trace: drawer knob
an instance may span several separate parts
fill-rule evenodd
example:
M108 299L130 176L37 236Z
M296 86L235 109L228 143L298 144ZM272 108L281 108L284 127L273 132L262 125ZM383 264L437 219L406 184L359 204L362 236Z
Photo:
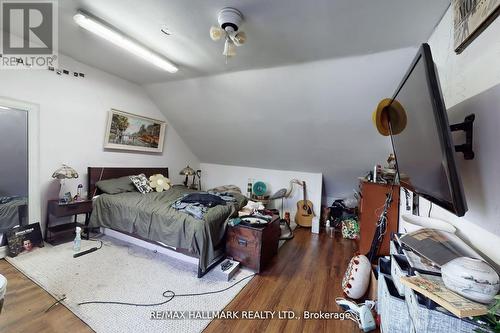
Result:
M248 243L248 241L244 239L239 238L238 240L238 244L242 246L245 246L246 247Z

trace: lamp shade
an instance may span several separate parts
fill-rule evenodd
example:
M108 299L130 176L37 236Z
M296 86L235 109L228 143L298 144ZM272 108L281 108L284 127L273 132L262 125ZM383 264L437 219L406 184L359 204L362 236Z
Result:
M78 178L79 176L75 169L64 164L59 168L52 174L52 178L61 179Z
M190 176L195 175L195 170L193 169L188 165L188 166L184 168L180 171L180 175Z

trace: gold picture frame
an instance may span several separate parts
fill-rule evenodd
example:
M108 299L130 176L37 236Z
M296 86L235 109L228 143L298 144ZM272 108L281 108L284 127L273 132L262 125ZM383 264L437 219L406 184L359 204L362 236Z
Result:
M106 149L113 149L137 151L156 153L162 153L165 137L166 123L163 121L126 112L114 109L111 109L109 112L106 129L104 147Z

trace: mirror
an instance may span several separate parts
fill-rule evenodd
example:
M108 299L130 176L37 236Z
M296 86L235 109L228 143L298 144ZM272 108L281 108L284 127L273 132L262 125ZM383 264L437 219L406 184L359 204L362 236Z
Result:
M0 210L0 235L16 225L25 225L29 223L28 209L29 191L29 158L28 143L29 139L28 126L28 112L26 111L0 105Z

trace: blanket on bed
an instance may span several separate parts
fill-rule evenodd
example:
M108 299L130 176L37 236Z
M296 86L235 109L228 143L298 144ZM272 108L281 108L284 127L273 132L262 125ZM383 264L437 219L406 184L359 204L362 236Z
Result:
M0 233L4 233L9 230L13 227L21 224L19 216L19 208L27 208L28 201L26 197L14 196L16 197L0 197Z
M90 220L90 227L104 227L137 235L148 240L160 242L178 248L186 249L200 258L200 268L204 271L216 257L215 250L220 244L223 239L228 219L233 216L245 205L246 199L243 195L233 194L235 201L208 209L201 220L171 207L173 203L187 193L195 192L184 187L175 186L166 191L143 194L136 192L130 192L115 194L102 194L94 201L92 214Z

